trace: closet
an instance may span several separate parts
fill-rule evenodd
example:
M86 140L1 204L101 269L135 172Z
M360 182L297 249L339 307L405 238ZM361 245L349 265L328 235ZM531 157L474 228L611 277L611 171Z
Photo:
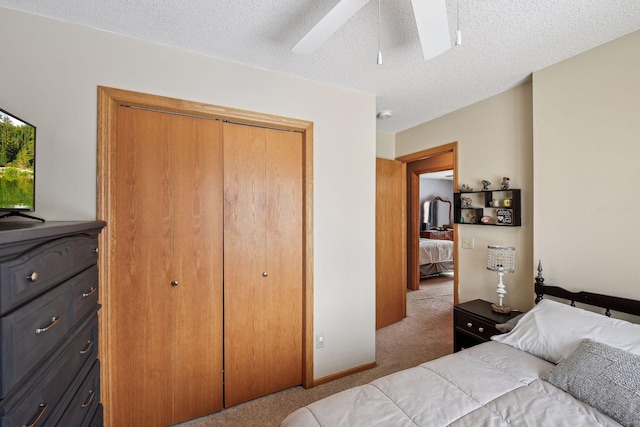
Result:
M110 288L103 300L102 332L108 336L103 377L107 380L105 419L110 426L138 425L166 426L204 415L266 394L303 383L304 223L304 147L302 133L225 122L215 119L120 105L112 110L114 128L108 153L110 182L99 203L108 207L109 249L106 277Z

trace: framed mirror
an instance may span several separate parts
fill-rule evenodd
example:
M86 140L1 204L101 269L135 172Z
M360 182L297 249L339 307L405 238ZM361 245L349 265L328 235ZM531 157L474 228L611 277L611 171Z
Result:
M426 230L436 229L443 230L449 229L453 227L452 208L452 204L450 200L447 200L439 196L427 200L423 203L421 216L422 220L421 229Z

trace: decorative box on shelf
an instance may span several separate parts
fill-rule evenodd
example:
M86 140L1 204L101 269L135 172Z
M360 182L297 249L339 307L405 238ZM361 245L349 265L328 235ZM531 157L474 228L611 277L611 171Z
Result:
M503 226L521 226L521 189L509 189L507 190L495 190L462 192L454 193L454 222L460 224L469 224Z

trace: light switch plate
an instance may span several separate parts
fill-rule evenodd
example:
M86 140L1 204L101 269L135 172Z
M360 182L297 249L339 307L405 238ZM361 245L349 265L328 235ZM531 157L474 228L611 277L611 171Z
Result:
M474 249L474 238L472 237L462 237L462 247L465 249Z

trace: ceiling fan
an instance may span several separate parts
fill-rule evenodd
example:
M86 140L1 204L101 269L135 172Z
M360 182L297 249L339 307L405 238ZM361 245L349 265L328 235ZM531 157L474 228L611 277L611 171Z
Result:
M451 48L446 6L446 0L411 0L424 58L426 60L433 58ZM311 54L370 0L341 0L292 48L293 53L304 54ZM458 31L456 44L460 45L460 35Z

